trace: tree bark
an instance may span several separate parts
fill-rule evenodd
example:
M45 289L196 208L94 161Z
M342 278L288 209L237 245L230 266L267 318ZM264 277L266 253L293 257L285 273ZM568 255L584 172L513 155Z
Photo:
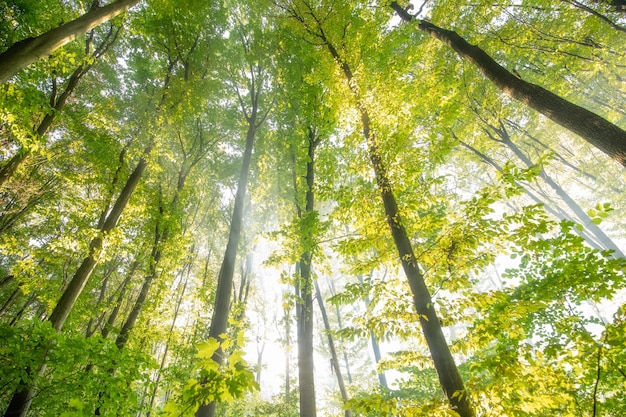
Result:
M124 12L141 0L118 0L103 7L93 9L84 15L74 20L33 38L28 38L16 43L0 55L0 84L4 83L14 75L29 65L51 54L57 49L70 42L97 26Z
M626 168L626 131L594 113L570 102L538 85L522 80L500 65L484 51L480 48L470 44L455 32L441 28L427 21L417 19L394 1L391 6L403 20L409 22L417 20L417 28L432 37L452 47L460 57L476 66L488 79L502 91L509 96L536 110L544 116L581 137L619 163Z

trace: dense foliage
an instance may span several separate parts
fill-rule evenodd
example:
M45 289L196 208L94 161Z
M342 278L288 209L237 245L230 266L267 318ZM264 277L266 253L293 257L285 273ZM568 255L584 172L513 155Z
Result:
M139 415L192 416L201 405L217 402L217 416L306 416L298 395L307 395L323 416L459 416L449 405L465 398L478 416L626 416L626 202L624 165L591 140L518 98L442 36L452 31L499 63L504 70L595 114L621 132L626 127L626 18L623 2L584 0L465 2L430 0L419 2L297 0L253 1L143 0L25 68L0 86L0 410L8 417L19 400L31 416ZM103 7L98 0L19 0L0 3L0 64L16 42L43 34ZM402 262L418 267L466 389L444 393L421 324L429 320L418 308ZM299 326L312 314L315 393L296 387ZM213 335L219 278L231 259L235 278L228 286L227 331ZM404 228L415 256L401 259L388 225ZM394 196L398 212L389 218L389 205L381 203L381 192ZM244 177L240 201L241 225L231 215ZM225 250L235 234L236 259ZM242 166L246 151L251 154L250 167Z

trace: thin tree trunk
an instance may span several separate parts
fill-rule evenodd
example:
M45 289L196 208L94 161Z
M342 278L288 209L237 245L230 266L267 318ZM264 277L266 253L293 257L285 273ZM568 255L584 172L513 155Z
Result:
M214 309L209 332L209 337L221 342L221 335L226 332L227 327L234 272L238 246L241 234L241 230L250 163L254 144L255 134L260 125L257 121L257 113L258 93L253 100L253 106L251 114L248 118L248 129L246 137L246 144L234 204L229 233L229 237L222 264L219 272ZM217 403L213 402L201 405L195 413L196 417L214 417ZM218 349L211 359L222 365L224 359L222 350Z
M352 379L348 357L346 349L342 349L343 353L343 357L345 365L346 371L346 375L348 383L352 384ZM340 310L339 305L335 304L335 311L337 318L337 324L339 330L343 328L342 322L342 318ZM336 296L335 288L332 280L328 278L327 282L329 286L332 296Z
M367 141L370 160L375 171L376 179L384 206L388 224L413 296L413 300L439 379L441 386L453 409L462 417L473 417L475 414L457 367L452 356L443 333L440 321L434 308L434 304L427 288L413 251L412 245L402 222L397 204L381 157L379 153L375 135L371 133L369 116L364 106L361 106L361 117L363 125L363 134Z
M58 183L54 175L50 175L33 191L29 190L23 193L20 191L11 190L10 201L3 207L3 211L0 215L0 234L4 234L9 231L12 227L34 207L42 201L46 197L54 192L58 187Z
M12 326L16 324L21 318L25 312L28 307L35 301L37 297L37 293L33 292L23 305L10 322L9 325Z
M16 280L15 279L14 275L10 274L8 275L7 275L3 278L0 281L0 287L2 287L8 284L14 280Z
M621 32L626 33L626 27L617 24L606 16L593 9L582 3L576 0L562 0L563 2L571 4L574 7L584 11L596 17L607 24L614 29Z
M56 331L60 331L80 294L84 288L92 272L98 261L106 235L116 227L121 215L147 167L147 161L142 158L128 179L116 202L99 233L90 243L89 255L85 258L68 285L48 319ZM25 417L30 407L36 386L36 379L45 371L45 362L36 372L28 371L32 381L20 381L5 412L4 417Z
M417 19L417 28L432 37L452 47L460 57L474 65L503 92L509 96L536 110L543 115L556 123L578 135L626 168L626 131L596 114L570 102L540 86L522 80L500 65L484 51L480 48L470 44L456 33L439 27L427 21ZM395 1L390 5L404 21L410 22L416 19Z
M119 265L115 263L109 267L108 271L104 274L100 288L99 296L94 307L98 307L101 306L104 300L107 289L108 283L110 276ZM89 320L86 327L85 336L87 338L91 337L96 330L98 323L98 317L92 316Z
M374 355L375 363L378 365L382 359L380 348L375 334L373 330L369 330L370 337L370 341L372 349ZM388 384L384 370L377 369L377 374L379 381L379 383L383 388L388 389Z
M345 386L335 346L333 337L332 337L330 325L327 313L319 286L316 280L314 282L316 296L321 313L327 335L328 344L331 355L331 364L334 369L342 399L345 405L348 401L348 395ZM350 409L345 409L344 412L345 417L351 417L352 415Z
M285 335L285 401L288 405L290 403L291 391L290 377L291 371L290 357L291 347L291 338L290 334L291 330L291 319L289 316L289 309L285 308L284 311Z
M166 360L175 326L183 299L185 294L192 266L192 262L189 262L186 266L185 280L181 290L175 307L174 314L170 327L163 354L161 359L160 364L154 384L154 388L150 396L150 400L148 410L146 417L150 417L155 400L162 373L165 368Z
M583 176L597 183L601 180L591 173L584 170L568 160L556 150L528 132L516 123L505 118L506 123L532 141L536 145L531 145L536 149L537 144L543 149L549 151L553 156L553 158L562 164L571 169L577 174L578 174L576 179L579 184L593 191L597 188L585 183L578 178L578 175ZM623 187L610 184L605 185L618 194L623 191Z
M16 287L12 293L7 298L0 309L0 317L4 313L9 306L19 293L20 289L20 283L17 283ZM0 282L0 288L10 283L15 280L14 275L10 274L3 278Z
M140 292L133 306L116 339L115 343L120 351L124 348L140 314L151 289L152 285L158 274L158 269L162 256L163 244L168 240L170 233L168 227L163 225L164 215L165 210L163 206L161 195L161 191L159 188L159 210L158 217L156 221L153 244L149 264L148 273L144 278ZM179 178L183 179L178 181L176 190L169 205L170 211L174 211L178 205L179 195L184 186L188 171L185 173L186 168L184 162L179 172Z
M101 336L105 339L107 338L120 312L123 301L125 297L127 288L131 281L135 271L139 265L139 263L136 259L131 265L129 270L118 291L118 295L116 300L115 305L101 331Z
M239 326L243 326L242 322L245 318L246 307L252 280L252 272L253 248L245 258L245 262L240 262L240 274L241 278L238 292L233 281L233 303L231 309L233 313L233 321ZM248 210L245 210L244 217L249 216ZM232 346L239 347L236 342Z
M265 337L262 344L260 348L259 348L257 344L257 362L255 380L259 386L261 383L262 368L263 362L263 356L266 344Z
M378 365L382 359L380 348L375 334L373 330L369 330L370 338L370 342L371 344L375 362L377 369L377 374L379 381L380 385L386 389L389 389L388 385L385 372L378 369ZM369 307L370 301L369 295L366 295L365 300L364 299L366 309ZM364 283L362 275L358 275L357 279L360 284Z
M158 274L158 268L162 255L161 244L167 237L164 230L163 234L159 229L161 219L157 223L153 244L148 274L145 276L138 296L115 341L115 343L119 350L123 350L127 342L146 301L151 287ZM162 217L162 209L160 215Z
M162 256L163 245L167 242L170 235L170 230L168 226L163 224L165 210L163 206L161 189L159 187L159 214L156 222L154 239L151 254L148 273L144 278L139 294L134 304L115 341L116 346L120 351L124 349L142 311L151 289L152 285L158 274L158 269ZM172 212L177 208L180 194L182 191L189 173L195 164L194 162L187 166L187 159L184 158L178 173L176 187L171 201L169 204L169 211ZM100 415L101 411L98 405L95 410L95 415ZM103 397L105 393L101 392L98 397ZM110 373L115 372L111 368Z
M0 316L4 314L5 310L6 311L13 301L16 298L20 291L20 286L18 285L5 301L0 309Z
M0 55L0 84L4 83L10 78L29 65L51 54L57 49L70 42L97 26L124 12L139 2L139 0L118 0L103 7L92 8L88 13L74 20L33 38L28 38L16 43Z
M107 320L103 325L100 331L100 335L104 339L108 338L122 307L128 286L139 264L139 263L136 259L131 265L130 269L124 278L117 291L117 295L113 309ZM94 366L93 363L88 363L85 367L85 373L90 373ZM98 321L103 321L107 313L103 313Z

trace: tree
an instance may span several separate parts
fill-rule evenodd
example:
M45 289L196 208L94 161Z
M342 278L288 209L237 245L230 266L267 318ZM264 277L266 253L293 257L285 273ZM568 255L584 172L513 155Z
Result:
M312 262L313 256L316 219L314 186L315 182L315 149L319 143L320 139L316 132L316 128L309 125L307 139L307 151L305 204L304 211L297 202L296 207L298 219L302 224L300 236L301 241L300 245L302 250L296 270L297 274L295 279L296 301L296 313L298 353L298 362L300 397L300 417L316 417L316 410L313 353L313 285ZM296 176L294 171L294 181L295 195L298 196Z
M271 104L264 100L264 87L267 75L261 63L248 63L243 71L249 77L245 81L247 85L243 87L237 84L233 85L247 127L245 144L231 219L228 240L218 278L215 299L215 305L209 331L209 338L216 340L223 340L227 329L235 264L240 237L248 178L255 138L259 130L265 121L271 109ZM196 413L196 417L212 417L215 413L215 400L200 405ZM247 39L242 27L239 28L245 54L251 53L252 43L256 39ZM217 349L211 358L220 365L225 360L222 349ZM244 95L241 91L242 87L247 91L248 104L244 99Z
M322 22L309 3L303 2L304 13L294 4L284 7L288 15L302 24L308 33L315 37L328 51L339 66L355 98L362 125L363 137L367 145L370 160L385 210L386 218L414 299L414 304L437 371L442 388L450 403L452 408L462 416L472 417L474 413L460 375L448 347L430 295L418 266L410 240L402 222L387 170L381 157L375 131L372 129L370 116L367 107L363 102L352 71L349 65L339 54L333 43L328 39Z

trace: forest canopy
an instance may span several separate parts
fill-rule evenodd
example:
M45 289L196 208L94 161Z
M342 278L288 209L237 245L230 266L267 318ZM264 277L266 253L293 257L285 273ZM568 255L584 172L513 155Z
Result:
M5 417L114 415L121 416L300 416L626 416L626 60L626 3L622 0L499 0L495 2L273 0L14 0L0 3L0 411Z

